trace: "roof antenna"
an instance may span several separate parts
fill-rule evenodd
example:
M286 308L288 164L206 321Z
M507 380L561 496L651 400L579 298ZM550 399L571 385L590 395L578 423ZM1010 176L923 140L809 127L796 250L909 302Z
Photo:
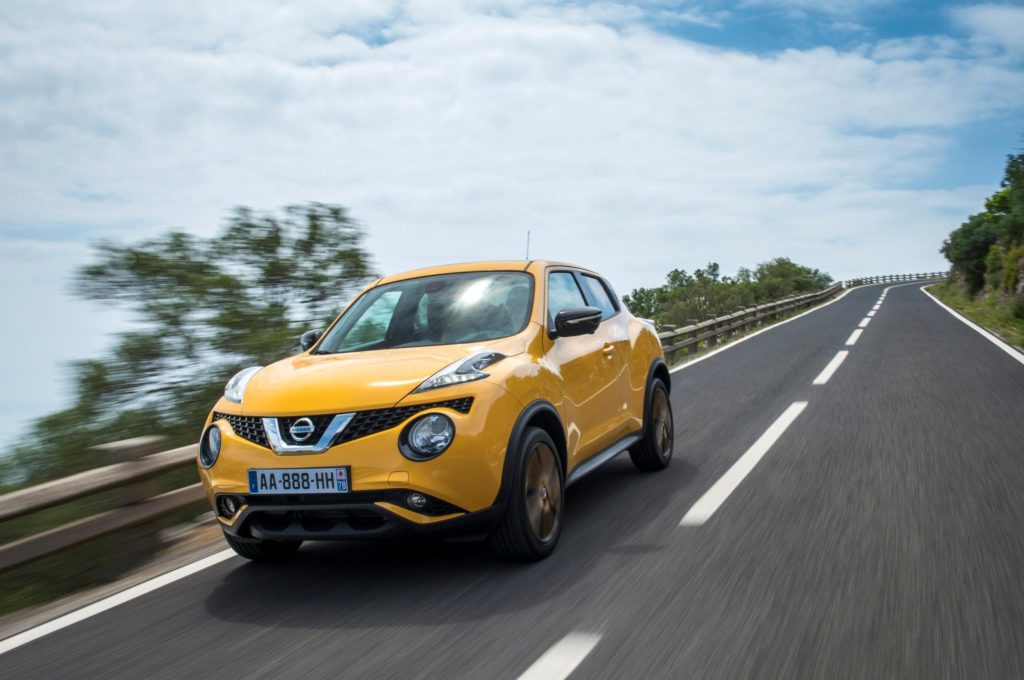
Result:
M526 259L529 260L530 240L530 230L527 231L526 248Z

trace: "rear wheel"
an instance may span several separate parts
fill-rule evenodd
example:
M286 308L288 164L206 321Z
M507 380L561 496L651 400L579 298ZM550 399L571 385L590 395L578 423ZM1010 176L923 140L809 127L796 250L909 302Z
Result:
M674 425L668 390L661 378L653 378L648 391L647 408L645 415L645 425L641 440L630 449L630 457L637 468L647 471L661 470L668 466L673 453Z
M541 428L529 428L524 435L519 451L512 452L506 464L515 466L504 516L490 536L490 542L495 551L504 558L528 561L542 559L552 552L560 536L562 521L564 478L556 447L550 436Z
M241 557L257 562L279 562L284 561L292 557L301 545L303 541L271 541L267 540L243 541L225 532L224 537L229 546Z

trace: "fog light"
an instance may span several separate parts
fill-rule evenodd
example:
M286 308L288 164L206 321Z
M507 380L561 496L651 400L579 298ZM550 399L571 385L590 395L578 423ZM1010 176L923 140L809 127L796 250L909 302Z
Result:
M242 504L243 500L239 497L227 495L218 497L217 505L219 514L223 517L229 519L234 516Z
M427 498L422 494L414 492L408 494L406 498L406 502L409 507L413 509L420 510L426 506L427 502Z

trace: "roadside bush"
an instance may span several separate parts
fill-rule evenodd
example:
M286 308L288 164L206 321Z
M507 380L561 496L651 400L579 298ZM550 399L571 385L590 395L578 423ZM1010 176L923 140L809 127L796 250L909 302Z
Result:
M758 265L755 269L741 268L734 277L722 276L718 263L712 263L691 273L681 269L674 269L666 275L666 284L656 288L638 288L622 299L632 313L643 318L650 318L660 324L685 325L694 320L700 321L733 312L739 309L790 296L823 289L832 283L832 279L827 273L797 264L788 259L780 257Z

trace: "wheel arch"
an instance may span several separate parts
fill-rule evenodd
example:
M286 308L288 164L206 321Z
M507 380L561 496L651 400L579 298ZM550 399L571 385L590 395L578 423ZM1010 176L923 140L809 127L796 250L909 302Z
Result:
M671 394L671 375L666 363L664 360L659 357L653 360L649 370L647 384L651 382L652 378L660 378L666 386L666 388Z
M513 427L505 454L505 460L503 466L501 484L495 504L502 503L507 499L511 482L512 470L513 466L508 464L508 457L512 452L517 451L525 433L530 427L538 427L544 430L549 435L556 445L558 457L562 467L563 480L567 473L567 446L565 432L561 419L553 405L549 402L542 400L536 400L525 407L517 419Z
M665 386L667 391L671 396L671 375L665 362L662 358L656 357L652 362L649 368L644 390L643 431L645 434L648 423L648 417L650 412L651 384L655 378L661 379Z

